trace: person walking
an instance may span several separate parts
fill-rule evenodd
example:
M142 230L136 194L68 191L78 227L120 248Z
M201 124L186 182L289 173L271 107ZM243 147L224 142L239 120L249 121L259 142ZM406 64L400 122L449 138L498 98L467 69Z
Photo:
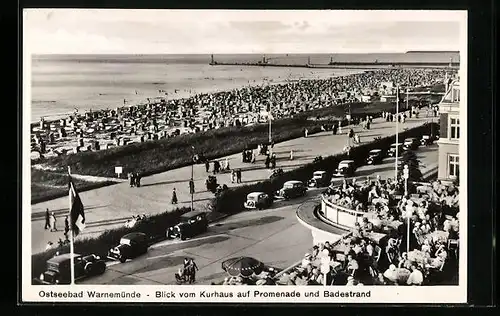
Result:
M141 185L141 181L142 175L141 177L140 173L136 173L135 176L135 181L136 187L140 187Z
M207 174L209 171L210 165L208 159L205 161L205 167Z
M271 158L271 162L270 160L271 164L271 169L275 169L276 167L276 156L274 153L272 157Z
M173 204L174 205L178 203L178 199L177 197L176 190L174 187L172 193L171 204Z
M45 212L45 225L44 229L46 230L51 228L50 221L50 215L48 207Z
M194 259L191 258L189 261L188 267L189 275L189 282L190 284L195 283L196 277L196 271L200 270L199 269L196 264L194 260Z
M290 160L293 160L294 158L293 150L291 150L290 153Z
M195 193L195 189L194 180L191 178L189 182L189 188L190 194L194 194Z
M237 171L233 170L231 172L231 183L234 183L236 180L236 172Z
M51 228L50 231L52 232L54 231L58 231L56 225L56 218L54 213L53 211L50 217L50 224Z
M133 187L134 185L133 175L130 171L127 175L128 177L130 187Z
M236 179L237 183L241 183L242 182L241 178L242 180L242 173L241 169L238 169L236 172Z
M65 226L64 230L64 234L67 238L68 235L69 229L69 220L68 216L66 216L64 222Z

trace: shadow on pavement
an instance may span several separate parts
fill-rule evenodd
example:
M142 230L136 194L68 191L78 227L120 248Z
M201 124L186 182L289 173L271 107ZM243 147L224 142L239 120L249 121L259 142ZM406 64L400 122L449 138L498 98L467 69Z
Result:
M378 173L387 171L394 170L394 166L381 166L381 167L373 169L358 171L360 172L356 172L356 176L362 177L361 176L375 175Z
M221 233L232 230L244 227L257 226L263 225L276 222L284 219L284 217L278 216L268 216L256 219L245 220L227 223L218 223L213 226L212 230L218 232L216 233Z
M32 221L39 220L44 220L45 218L45 211L41 211L43 212L32 212L31 217ZM67 215L69 214L69 209L67 208L63 208L65 209L58 209L50 210L49 208L49 213L55 212L54 213L56 216ZM85 207L85 211L90 210L107 207L110 205L102 205L100 206L95 206Z
M186 180L181 180L165 181L153 183L147 184L141 184L141 187L146 187L150 186L163 185L169 184L182 183L184 182L185 183L189 182L189 179L184 179Z

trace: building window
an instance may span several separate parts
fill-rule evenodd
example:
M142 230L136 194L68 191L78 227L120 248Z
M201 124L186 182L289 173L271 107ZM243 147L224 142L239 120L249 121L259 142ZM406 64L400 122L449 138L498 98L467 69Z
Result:
M449 169L449 176L450 178L454 178L458 176L459 168L459 155L449 155L448 162L449 166L448 171Z
M459 139L460 135L460 119L458 118L450 118L450 139Z

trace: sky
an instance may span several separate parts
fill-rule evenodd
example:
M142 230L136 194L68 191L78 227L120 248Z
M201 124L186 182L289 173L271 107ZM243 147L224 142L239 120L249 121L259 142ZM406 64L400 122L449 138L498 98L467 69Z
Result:
M120 10L102 9L98 10L80 9L30 9L23 12L24 51L34 54L167 54L292 53L380 53L405 52L409 50L459 50L465 37L466 11L333 11L329 10L313 11L267 11L191 10Z

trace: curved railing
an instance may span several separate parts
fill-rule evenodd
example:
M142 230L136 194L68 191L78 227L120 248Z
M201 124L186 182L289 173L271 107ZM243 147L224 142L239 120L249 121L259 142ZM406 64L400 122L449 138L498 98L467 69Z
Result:
M334 204L326 199L325 196L322 196L321 201L321 214L332 223L340 226L347 229L350 229L354 227L356 222L361 222L363 217L364 217L368 214L362 211L358 211L350 209Z

